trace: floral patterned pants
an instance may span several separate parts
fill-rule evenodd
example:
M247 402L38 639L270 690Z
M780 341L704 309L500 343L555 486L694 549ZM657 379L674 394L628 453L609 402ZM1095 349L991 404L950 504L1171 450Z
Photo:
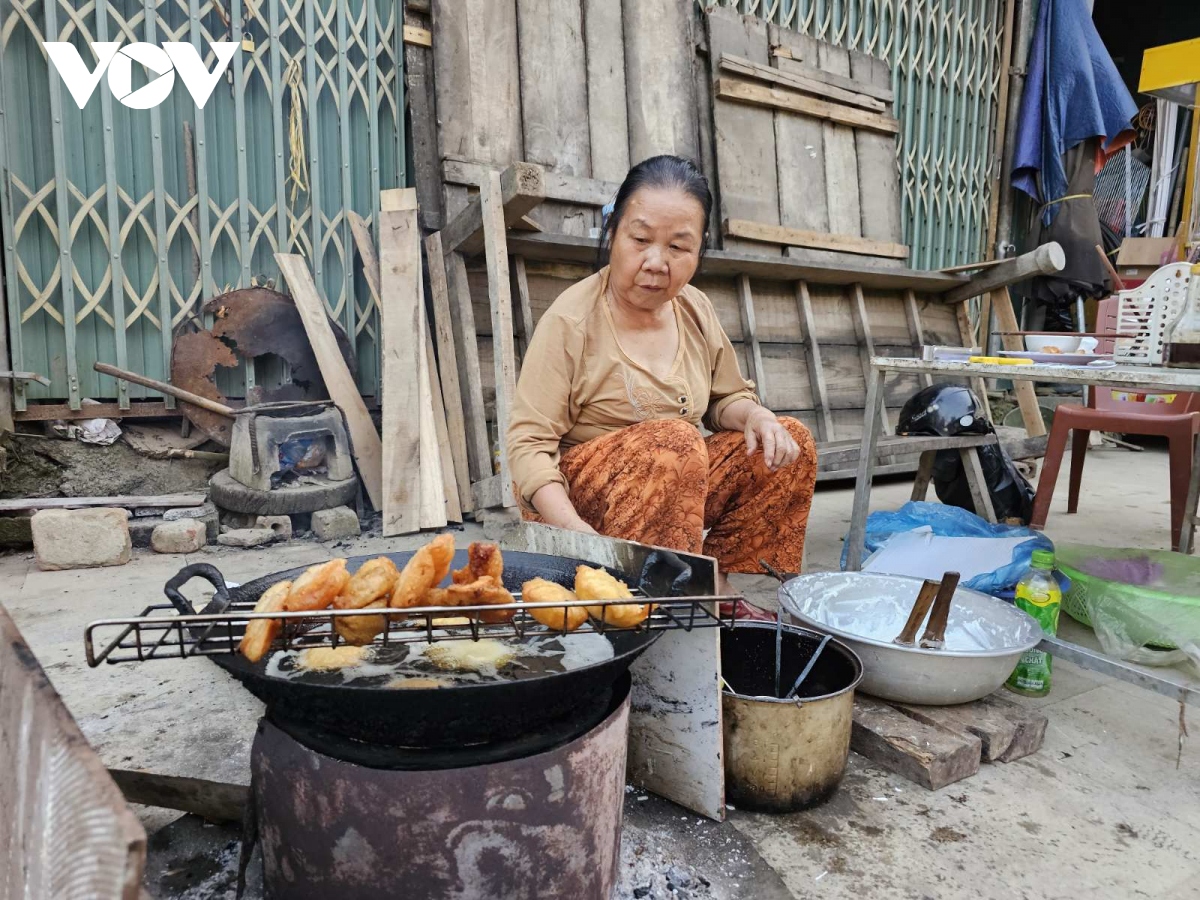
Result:
M784 572L799 572L817 470L816 448L810 431L797 420L783 416L779 420L801 448L797 461L772 473L765 467L761 452L748 457L743 433L724 431L705 438L685 420L651 420L634 425L567 449L559 466L570 486L569 495L579 515L603 535L716 557L723 572L760 573L760 558Z

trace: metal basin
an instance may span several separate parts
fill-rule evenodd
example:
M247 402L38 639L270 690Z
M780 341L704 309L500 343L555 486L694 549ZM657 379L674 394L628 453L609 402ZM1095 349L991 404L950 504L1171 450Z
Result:
M948 705L970 702L993 692L1005 682L1023 653L1037 645L1043 635L1035 620L1012 605L976 591L960 588L954 595L946 635L946 649L936 651L896 646L891 640L901 631L923 581L916 578L858 573L819 573L791 579L779 589L780 604L796 621L844 641L860 657L865 671L859 690L887 700L927 705Z

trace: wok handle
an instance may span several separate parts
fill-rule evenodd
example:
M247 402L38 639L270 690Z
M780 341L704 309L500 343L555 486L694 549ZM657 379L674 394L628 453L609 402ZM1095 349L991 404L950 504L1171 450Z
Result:
M639 578L638 587L649 596L680 596L685 593L686 587L692 576L692 568L675 553L664 550L654 550L645 560Z
M222 573L213 565L206 563L194 563L184 567L165 584L164 592L181 615L197 615L194 605L181 593L180 588L194 577L199 576L210 582L214 587L216 594L212 601L201 612L205 614L223 613L231 601L228 587Z

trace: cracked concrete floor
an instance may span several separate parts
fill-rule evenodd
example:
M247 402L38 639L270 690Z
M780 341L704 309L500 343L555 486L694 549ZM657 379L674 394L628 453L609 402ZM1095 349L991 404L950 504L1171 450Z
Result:
M625 842L665 860L678 859L708 879L713 897L932 898L1200 898L1200 753L1195 736L1178 751L1179 705L1157 695L1059 662L1053 692L1042 700L1020 700L1043 709L1050 721L1044 748L1032 757L1006 765L985 765L978 776L930 793L852 754L843 787L825 807L793 815L763 815L732 809L725 824L705 822L656 797L627 803ZM226 676L202 661L162 661L143 665L86 667L82 637L85 624L97 618L129 615L162 598L161 585L185 562L210 561L235 581L332 557L411 547L421 540L365 538L333 546L297 541L263 550L202 552L181 559L139 552L125 568L40 573L26 553L0 557L2 599L75 716L108 765L243 782L258 703ZM1055 540L1164 548L1168 541L1166 452L1153 447L1140 455L1112 448L1090 451L1081 515L1065 516L1065 474L1049 520L1047 532ZM851 487L822 485L814 501L809 533L808 569L835 569L849 516ZM893 479L876 486L872 509L896 508L908 497L909 482ZM734 579L754 601L773 607L773 584L761 577ZM151 831L177 818L176 813L139 807L138 813ZM479 537L478 529L468 528L460 539Z

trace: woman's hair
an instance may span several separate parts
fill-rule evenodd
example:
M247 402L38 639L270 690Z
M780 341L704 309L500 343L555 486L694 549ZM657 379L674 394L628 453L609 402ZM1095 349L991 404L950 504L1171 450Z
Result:
M631 198L641 188L678 189L697 200L703 209L704 220L700 251L702 257L706 246L713 204L712 194L706 178L692 160L672 155L659 155L644 160L630 169L617 193L610 212L603 224L597 260L597 270L608 264L613 239Z

